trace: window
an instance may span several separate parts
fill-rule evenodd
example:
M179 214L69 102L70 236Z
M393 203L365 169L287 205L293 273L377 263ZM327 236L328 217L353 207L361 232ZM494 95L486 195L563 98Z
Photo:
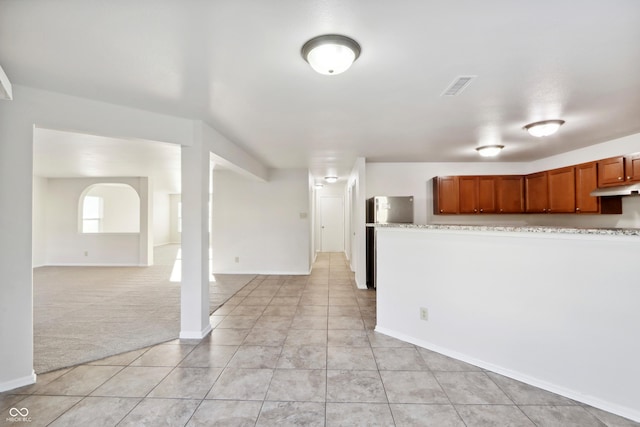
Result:
M83 203L83 207L82 214L83 212L82 233L98 233L102 231L102 222L104 210L103 209L103 198L98 196L85 196Z
M140 233L140 198L135 189L129 185L118 183L101 183L92 185L86 188L80 200L79 229L80 233Z

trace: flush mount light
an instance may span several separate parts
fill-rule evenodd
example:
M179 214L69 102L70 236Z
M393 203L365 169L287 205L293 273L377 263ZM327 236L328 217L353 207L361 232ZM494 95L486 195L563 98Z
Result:
M551 135L557 132L561 125L562 125L566 122L563 120L555 119L557 120L548 120L532 123L527 125L522 128L530 133L533 136L538 137L542 137Z
M316 37L306 42L303 46L301 52L302 56L316 72L326 75L335 75L346 71L359 56L361 51L360 45L352 39L343 35L331 34Z
M476 149L481 156L486 157L493 157L498 155L504 147L503 145L484 145L486 146L477 147Z
M322 188L324 185L321 183L315 183L315 187L318 188Z
M334 176L327 176L324 178L327 183L334 183L338 181L338 177Z

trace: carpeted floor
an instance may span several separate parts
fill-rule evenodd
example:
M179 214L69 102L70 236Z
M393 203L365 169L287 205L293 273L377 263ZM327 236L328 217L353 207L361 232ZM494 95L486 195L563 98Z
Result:
M155 248L154 257L155 265L150 267L42 267L34 269L34 362L36 374L43 373L178 338L180 325L180 283L169 281L180 245L166 245ZM215 275L215 282L210 282L210 307L212 312L253 279L255 275Z

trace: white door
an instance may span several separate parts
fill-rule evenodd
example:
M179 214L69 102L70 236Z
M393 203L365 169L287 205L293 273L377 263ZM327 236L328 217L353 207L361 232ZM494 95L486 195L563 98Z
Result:
M344 220L343 197L322 197L320 200L320 206L321 248L321 252L344 252Z

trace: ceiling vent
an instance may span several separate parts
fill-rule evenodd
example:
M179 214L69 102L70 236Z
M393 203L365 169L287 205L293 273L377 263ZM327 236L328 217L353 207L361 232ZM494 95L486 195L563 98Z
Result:
M440 96L457 96L470 84L472 80L478 76L458 76L447 88Z

